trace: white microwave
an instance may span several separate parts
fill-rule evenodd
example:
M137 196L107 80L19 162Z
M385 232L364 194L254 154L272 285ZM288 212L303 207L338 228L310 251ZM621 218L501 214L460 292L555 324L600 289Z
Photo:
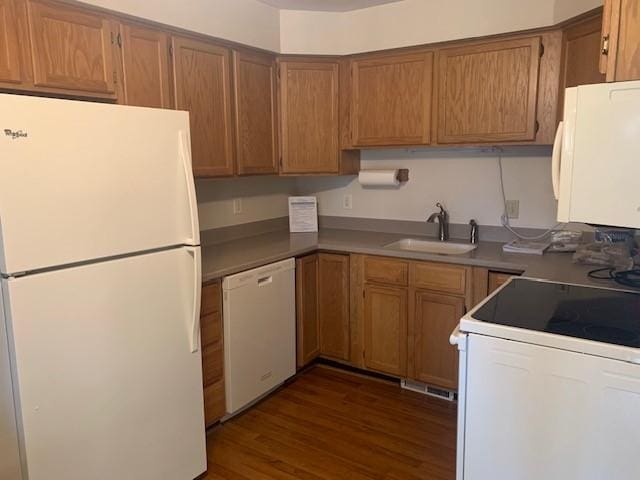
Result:
M640 228L640 81L632 81L581 86L566 89L563 120L559 125L553 148L552 177L554 194L558 202L558 222L576 222L634 228Z

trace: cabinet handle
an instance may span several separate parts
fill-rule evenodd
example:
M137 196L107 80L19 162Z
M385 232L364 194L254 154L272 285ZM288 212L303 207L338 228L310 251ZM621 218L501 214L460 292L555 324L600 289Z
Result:
M601 50L601 54L604 55L608 55L609 53L609 42L610 38L609 35L606 35L602 37Z

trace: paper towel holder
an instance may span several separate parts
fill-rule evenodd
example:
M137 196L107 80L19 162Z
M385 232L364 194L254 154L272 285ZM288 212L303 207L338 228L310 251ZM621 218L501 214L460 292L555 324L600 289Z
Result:
M401 183L405 183L408 182L409 178L409 169L399 169L396 176L397 180Z

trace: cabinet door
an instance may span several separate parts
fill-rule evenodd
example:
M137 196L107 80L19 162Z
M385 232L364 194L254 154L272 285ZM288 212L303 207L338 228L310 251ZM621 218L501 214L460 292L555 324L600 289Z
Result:
M277 133L275 90L275 58L270 55L233 51L235 133L237 164L237 170L239 175L254 174L270 174L277 173Z
M123 24L121 28L122 67L123 71L123 103L129 105L160 108L171 108L169 64L169 36L161 31L130 24Z
M449 389L457 389L458 363L458 350L448 342L450 335L459 322L465 311L465 302L463 298L415 290L413 314L410 320L410 334L409 355L414 366L409 373L410 377L421 382Z
M364 320L365 350L365 366L370 369L402 377L406 377L407 351L407 290L403 288L384 287L368 284L365 288L365 316Z
M28 3L29 29L34 71L34 86L66 90L72 93L92 93L115 97L115 75L112 38L116 36L116 25L105 16L58 3L30 0Z
M232 176L234 172L230 82L230 50L209 43L175 36L172 40L175 97L176 109L190 111L190 120L193 168L196 177Z
M352 97L351 124L354 146L426 145L430 143L433 57L433 53L427 52L368 58L352 61Z
M571 26L563 31L561 87L559 97L559 117L562 118L564 103L564 89L581 85L605 82L605 76L600 72L598 61L600 57L602 16L595 17Z
M602 33L602 56L600 62L601 72L606 74L607 81L617 81L636 80L640 79L640 3L636 0L605 0Z
M444 49L439 52L438 75L438 143L453 144L522 141L531 141L535 139L536 129L536 110L541 43L540 37L527 38Z
M297 62L283 61L280 65L280 81L282 156L281 173L339 173L339 121L338 62Z
M204 399L205 421L206 426L210 426L219 420L226 413L224 381L224 363L222 311L221 288L219 281L202 286L201 319L201 330L202 364Z
M19 34L24 33L20 27L25 25L24 5L22 1L16 0L0 0L0 83L19 84L26 80L26 71L27 65L24 65L23 58L23 48L26 39Z
M488 275L488 294L492 293L509 280L513 275L509 273L495 272L491 271Z
M318 297L319 277L318 255L313 254L296 260L296 299L297 321L297 364L299 368L304 367L320 354L320 330Z
M350 346L349 315L349 259L348 255L324 254L319 254L319 275L318 297L320 325L320 344L321 354L341 360L349 360Z

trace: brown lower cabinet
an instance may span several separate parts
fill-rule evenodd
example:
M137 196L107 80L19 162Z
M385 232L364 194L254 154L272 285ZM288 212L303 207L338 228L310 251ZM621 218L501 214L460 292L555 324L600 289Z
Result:
M448 342L450 335L464 314L501 284L517 273L493 271L483 268L437 262L419 261L367 255L318 253L299 258L296 264L297 322L297 356L299 369L319 357L336 360L354 367L374 371L401 378L407 378L443 389L456 390L458 383L458 350Z
M201 334L204 404L205 426L210 426L222 418L226 414L224 376L224 353L222 311L221 286L220 281L216 281L202 286L201 317Z
M365 285L364 342L365 347L364 360L366 368L402 377L406 377L407 369L407 331L408 325L407 288L375 285Z
M300 258L296 262L297 336L297 364L300 369L320 355L338 361L348 361L350 353L349 282L349 255L319 253Z
M318 295L319 277L319 263L317 253L296 260L296 301L297 323L297 365L300 369L320 355L320 327Z
M349 296L349 255L319 253L318 258L319 279L318 292L318 308L320 323L320 351L322 355L339 360L348 361L350 352Z
M413 307L411 315L409 341L409 355L412 367L409 372L409 377L421 382L453 390L457 389L458 373L458 350L449 343L450 335L465 312L465 298L422 290L414 290L412 296Z

